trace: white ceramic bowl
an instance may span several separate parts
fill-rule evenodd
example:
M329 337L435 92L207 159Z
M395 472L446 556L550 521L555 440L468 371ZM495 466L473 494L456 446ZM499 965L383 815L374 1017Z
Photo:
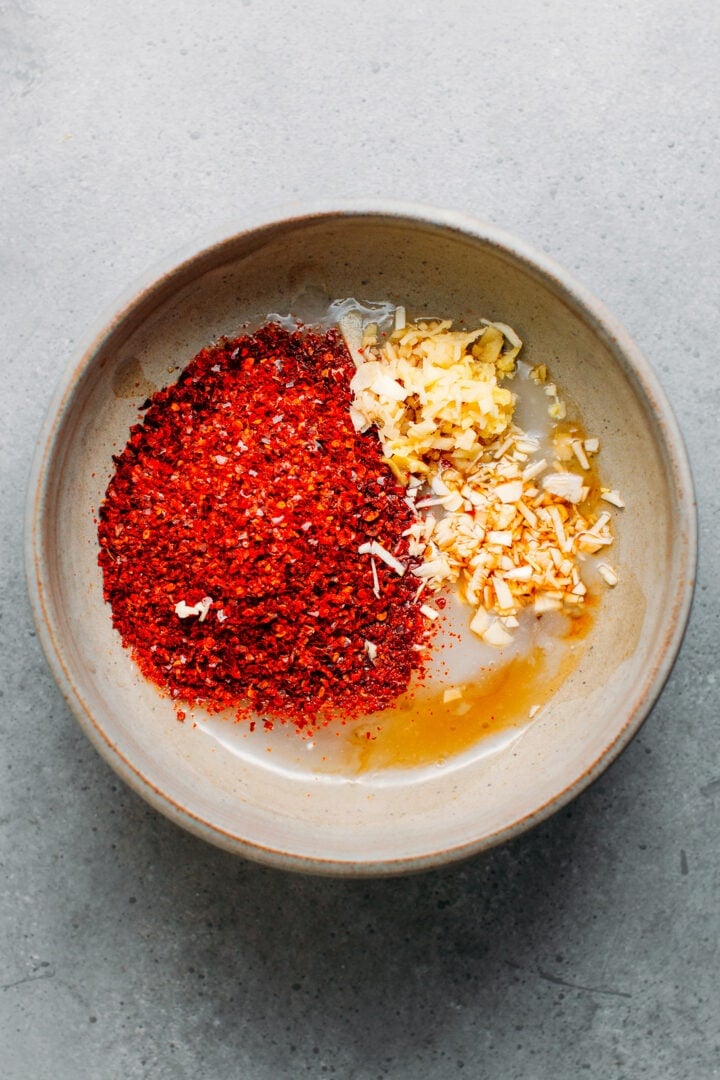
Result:
M117 305L75 358L54 399L34 462L28 511L27 555L30 592L42 643L60 688L95 746L121 777L155 807L192 832L233 852L283 867L319 873L359 875L402 872L437 865L484 849L527 829L566 803L603 771L629 741L657 699L680 645L691 602L696 554L694 495L683 444L666 400L646 361L610 314L551 261L496 229L455 213L393 203L311 208L244 226L189 251L146 280ZM153 390L176 377L167 368L189 361L199 348L225 334L236 334L245 320L288 309L311 318L311 305L347 295L406 303L411 311L457 314L469 324L482 315L511 323L525 339L528 358L547 360L566 397L580 403L587 428L603 440L603 471L623 493L628 509L619 517L614 557L622 584L603 602L581 663L521 737L502 750L424 773L324 779L301 767L290 771L270 766L270 755L256 752L230 726L178 724L171 705L140 677L115 633L103 598L94 517L112 470L111 454L122 449L140 404Z

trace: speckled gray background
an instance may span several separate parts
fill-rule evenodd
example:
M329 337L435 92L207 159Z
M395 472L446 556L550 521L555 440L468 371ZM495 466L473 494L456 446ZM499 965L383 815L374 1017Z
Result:
M1 657L0 918L0 1075L6 1080L279 1080L296 1077L529 1080L710 1078L720 1076L719 880L720 768L717 666L718 625L717 486L719 291L719 10L715 0L459 0L455 2L148 0L4 0L0 5L2 289ZM180 832L125 789L85 741L56 689L36 642L23 582L21 518L30 457L54 385L88 326L134 278L170 250L246 210L298 198L357 194L411 198L462 209L502 225L549 252L606 301L644 348L674 403L695 468L705 548L691 627L672 678L644 729L617 764L575 803L535 832L482 858L415 878L361 883L288 877L232 858Z

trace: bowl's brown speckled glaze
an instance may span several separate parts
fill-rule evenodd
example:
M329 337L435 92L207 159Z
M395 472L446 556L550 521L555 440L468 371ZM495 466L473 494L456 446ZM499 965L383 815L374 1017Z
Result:
M30 592L41 639L57 681L88 736L117 773L153 806L202 838L242 855L286 868L324 874L390 874L434 866L486 849L529 828L565 804L602 772L635 734L662 689L680 645L691 603L696 559L696 528L692 483L683 444L667 401L646 361L610 314L554 264L505 233L459 214L397 203L369 203L343 207L310 207L244 226L191 250L141 284L115 308L75 359L54 399L34 463L28 508L27 559ZM140 678L111 625L109 610L103 601L94 518L112 469L112 454L123 446L141 403L204 345L272 312L299 312L323 300L349 296L405 303L411 312L460 314L468 325L485 316L511 323L526 342L526 358L547 361L566 398L580 403L587 429L602 439L602 470L621 491L628 507L618 519L614 558L622 583L604 598L582 661L520 739L496 753L414 776L318 779L307 768L285 773L243 747L176 720L171 704Z

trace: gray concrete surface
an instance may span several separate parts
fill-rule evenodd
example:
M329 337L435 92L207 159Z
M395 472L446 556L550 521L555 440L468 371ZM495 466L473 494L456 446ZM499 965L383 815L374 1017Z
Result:
M216 1080L302 1077L525 1080L710 1078L720 1076L719 896L720 732L718 709L718 376L720 219L718 201L718 7L714 0L460 0L445 2L199 0L188 2L4 0L0 5L2 192L2 429L1 512L0 1075L5 1080ZM686 436L697 480L704 551L691 627L672 678L642 732L617 764L575 803L530 835L465 865L408 879L353 883L290 877L238 861L182 833L125 789L85 741L56 689L37 644L24 589L21 549L24 490L32 451L54 384L90 323L139 274L174 247L246 209L299 198L356 194L406 197L459 208L496 222L549 252L606 301L643 347L666 387Z

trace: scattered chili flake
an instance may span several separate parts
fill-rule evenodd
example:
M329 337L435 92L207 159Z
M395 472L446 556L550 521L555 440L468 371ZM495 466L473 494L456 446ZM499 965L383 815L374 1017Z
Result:
M355 368L338 333L291 332L271 323L253 334L203 349L174 382L144 404L145 418L131 429L128 445L114 458L115 470L99 513L100 563L114 624L143 673L177 701L218 712L232 707L240 718L260 713L310 730L336 716L353 717L387 707L407 686L412 673L422 668L426 623L414 598L417 580L377 560L374 576L371 558L357 549L375 539L411 570L414 565L402 534L413 519L402 488L388 472L375 433L357 434L349 418L350 382ZM367 641L376 646L373 660L368 655Z

